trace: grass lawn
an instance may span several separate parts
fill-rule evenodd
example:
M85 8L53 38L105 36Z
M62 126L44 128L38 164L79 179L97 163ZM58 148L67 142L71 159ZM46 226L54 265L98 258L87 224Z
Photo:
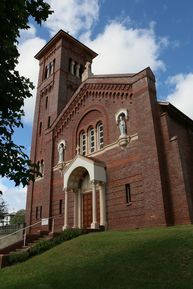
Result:
M75 239L66 242L40 255L20 264L0 270L0 289L106 289L187 289L193 289L193 226L182 226L165 228L147 229L119 232L110 231L101 233L95 233L81 236Z

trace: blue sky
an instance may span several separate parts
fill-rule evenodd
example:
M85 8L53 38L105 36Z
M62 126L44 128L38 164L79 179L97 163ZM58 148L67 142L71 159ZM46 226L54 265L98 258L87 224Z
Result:
M37 26L34 22L30 22L30 29L27 31L22 31L18 46L20 54L18 69L22 75L29 77L36 85L38 76L38 63L33 57L60 28L67 31L72 35L97 52L99 55L93 63L92 67L95 74L111 73L130 73L139 71L150 65L156 77L157 83L157 96L159 100L165 100L171 102L190 117L193 118L193 59L192 55L193 49L193 0L181 0L121 0L117 1L113 0L48 0L55 12L41 27ZM17 143L25 145L27 154L30 152L33 114L36 93L34 89L33 94L33 98L27 101L24 107L26 114L24 120L24 129L17 130L14 137ZM0 182L0 187L4 192L4 198L8 203L10 212L13 208L17 210L25 207L26 188L15 188L14 184L3 178Z

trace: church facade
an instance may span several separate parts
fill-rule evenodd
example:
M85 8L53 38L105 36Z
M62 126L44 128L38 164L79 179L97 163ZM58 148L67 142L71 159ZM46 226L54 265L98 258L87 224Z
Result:
M54 229L50 223L39 223L33 230L60 231L70 227L97 229L101 227L107 229L123 229L193 223L193 121L168 102L157 102L156 96L155 77L149 67L137 73L110 75L93 75L91 71L92 60L96 57L96 53L65 32L60 30L35 56L40 66L31 150L31 161L37 163L41 176L37 175L35 182L29 185L27 194L26 217L27 225L36 223L43 219L54 220Z

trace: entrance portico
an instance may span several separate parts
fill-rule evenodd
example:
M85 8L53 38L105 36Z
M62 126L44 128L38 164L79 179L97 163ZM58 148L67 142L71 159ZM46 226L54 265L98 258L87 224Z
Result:
M105 190L106 178L105 165L102 163L92 159L79 155L77 155L73 161L67 167L64 172L64 189L65 197L64 220L64 224L63 229L67 229L69 227L68 218L68 197L69 193L73 193L74 197L74 213L73 228L79 228L88 227L96 230L100 226L106 226L106 211Z

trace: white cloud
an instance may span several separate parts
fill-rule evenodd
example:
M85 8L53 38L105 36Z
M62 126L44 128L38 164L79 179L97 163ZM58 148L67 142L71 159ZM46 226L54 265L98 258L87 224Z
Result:
M31 24L29 28L26 30L20 30L20 35L19 40L20 44L27 40L28 39L35 37L36 33L36 31L35 26Z
M24 76L28 78L36 85L38 80L39 66L38 62L35 58L34 60L34 55L45 45L46 41L40 38L35 36L35 32L33 28L32 29L31 27L32 31L30 29L28 34L26 30L25 32L25 36L23 35L19 44L18 49L20 54L19 61L17 68L22 76ZM32 123L33 119L35 103L36 96L36 92L35 88L32 92L33 97L30 98L25 100L24 107L25 114L24 121L26 123Z
M131 19L127 17L117 18L105 26L104 31L99 34L93 39L91 39L91 34L93 26L99 18L99 0L68 0L64 1L58 0L48 0L55 13L50 16L44 25L49 30L52 35L60 29L62 29L77 37L79 34L79 39L90 48L96 51L100 55L94 60L93 67L94 74L113 73L127 73L140 71L149 65L155 71L160 69L165 70L165 63L161 60L160 55L162 48L168 46L168 41L166 37L158 38L155 34L154 27L156 23L152 22L149 27L142 29L131 27ZM29 30L21 32L21 37L19 47L20 56L18 68L21 74L31 79L36 85L38 77L38 61L34 59L34 55L46 44L45 40L36 36L36 29L32 24ZM26 100L24 108L26 115L23 122L32 123L35 103L35 96L36 92L34 89L33 94L33 98Z
M49 29L52 36L56 33L61 29L65 31L69 31L70 34L76 36L80 33L85 32L90 30L93 24L97 21L99 14L99 0L68 0L64 1L58 0L50 0L46 1L52 6L50 7L55 11L47 20L44 25Z
M160 58L160 52L162 48L167 46L168 42L166 38L162 38L158 39L154 32L154 25L150 25L150 27L145 29L136 29L129 27L127 27L124 23L120 23L115 20L107 25L102 33L97 35L97 37L93 40L89 39L89 35L82 35L81 40L85 41L87 45L99 54L94 61L93 66L93 72L97 74L108 73L125 73L136 72L141 70L148 66L149 66L155 71L159 69L164 70L165 66L164 62Z
M2 195L3 200L7 203L9 211L10 212L14 210L17 211L21 209L25 209L26 203L26 192L27 188L17 187L15 187L11 186L11 182L9 185L7 180L5 179L1 179L0 182L0 191L4 192L3 193L3 197Z
M193 119L193 73L188 73L190 74L178 74L169 78L168 79L166 84L170 86L172 89L171 93L167 96L167 101L171 102L171 103L191 118Z
M48 28L52 36L60 29L69 30L70 34L76 35L80 32L85 32L90 30L93 24L98 18L99 8L98 0L70 0L66 1L56 0L51 0L47 2L49 2L54 10L54 14L46 21L44 25ZM38 61L34 59L34 55L46 44L45 40L36 36L36 29L32 24L28 30L21 30L20 35L18 49L20 54L19 61L17 68L19 70L20 74L28 78L36 85L37 85L39 69ZM33 122L33 118L35 105L36 95L36 88L32 92L33 97L25 100L24 106L25 116L23 121L30 124Z

